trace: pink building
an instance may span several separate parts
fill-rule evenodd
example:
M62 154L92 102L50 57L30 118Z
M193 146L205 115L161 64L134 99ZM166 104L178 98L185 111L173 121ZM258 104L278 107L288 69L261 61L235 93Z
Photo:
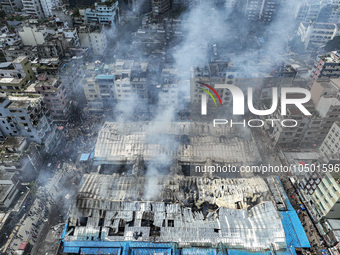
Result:
M34 87L36 92L42 95L51 115L54 120L66 120L68 117L70 112L71 104L70 98L69 98L65 87L63 83L59 79L55 78L50 78L45 75L37 77L39 78Z

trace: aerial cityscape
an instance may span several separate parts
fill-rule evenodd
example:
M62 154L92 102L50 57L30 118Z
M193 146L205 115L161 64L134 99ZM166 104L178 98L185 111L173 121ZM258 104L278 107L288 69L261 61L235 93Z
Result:
M0 0L0 255L61 255L106 254L129 255L186 255L325 254L340 255L340 0L35 0Z

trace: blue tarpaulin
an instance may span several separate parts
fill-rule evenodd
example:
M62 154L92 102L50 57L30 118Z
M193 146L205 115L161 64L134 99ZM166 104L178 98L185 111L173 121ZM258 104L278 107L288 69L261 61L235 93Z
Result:
M285 200L287 207L287 211L280 211L282 222L284 229L286 237L286 242L288 247L293 246L291 247L302 248L309 248L311 247L308 239L305 232L300 220L297 214L292 205L291 205L287 195L284 193L286 199Z
M79 161L87 161L89 158L90 154L82 154Z

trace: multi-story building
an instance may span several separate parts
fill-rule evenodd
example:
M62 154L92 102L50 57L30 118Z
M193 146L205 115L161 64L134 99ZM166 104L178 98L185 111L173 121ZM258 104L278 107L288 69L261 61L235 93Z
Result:
M42 157L35 143L27 143L27 137L7 137L6 140L0 143L0 172L6 172L11 173L20 172L19 179L23 181L30 181L34 179L38 173L43 163Z
M29 60L31 60L35 59L38 53L37 50L37 48L33 46L23 46L22 43L21 43L10 46L4 46L6 47L2 48L2 51L6 59L6 61L10 62L14 61L17 57L22 56L27 56Z
M119 10L118 1L115 2L107 5L105 2L101 3L95 3L95 6L93 10L89 8L85 10L85 22L88 23L93 23L103 25L108 25L110 26L114 24L119 24L120 22Z
M339 35L339 28L337 24L331 23L322 23L312 22L314 23L301 22L299 27L298 30L297 35L300 36L302 42L304 43L305 49L312 48L317 48L326 44L328 41L333 39L334 37Z
M114 91L114 74L100 74L102 75L93 76L86 79L86 84L84 84L84 90L88 105L89 110L95 111L96 110L101 110L104 108L110 107L114 104L115 100Z
M152 0L151 3L152 11L154 15L159 15L164 13L170 9L171 7L171 1L169 0Z
M288 114L284 118L290 118L298 121L298 125L293 128L286 128L278 123L273 123L274 127L272 128L268 126L267 127L269 133L275 141L277 143L281 145L286 146L317 145L322 143L334 122L338 120L340 115L340 100L337 98L340 90L340 82L336 79L328 80L319 80L313 83L311 90L311 101L305 104L305 105L312 115L308 116L303 115L298 109L288 106L287 110ZM283 120L283 116L278 113L274 113L274 115L269 117L273 118Z
M0 209L4 210L8 209L13 202L20 190L21 186L21 184L16 173L9 173L4 171L0 171L0 185L1 189L0 198Z
M127 99L132 96L137 98L142 101L146 102L149 99L147 98L148 92L147 83L148 67L148 63L144 62L139 62L131 60L117 60L115 64L115 69L114 73L115 79L114 84L115 82L115 94L118 101Z
M318 56L314 65L313 74L313 80L324 77L333 78L335 78L340 77L340 51L333 51L326 55L322 56Z
M6 14L14 13L18 11L23 8L22 1L20 0L0 0L0 4L2 8L3 12L4 10Z
M3 48L7 46L11 46L16 44L20 44L20 39L18 35L16 33L10 32L7 26L3 26L0 30L0 48Z
M335 174L327 171L312 196L313 201L318 213L318 219L325 218L323 217L333 219L335 218L340 219L340 187L338 178L334 175Z
M83 80L84 84L83 86L89 110L95 111L96 110L101 110L104 108L112 107L116 102L134 99L135 101L146 102L148 99L147 76L148 72L148 64L130 60L117 60L115 64L108 70L102 70L100 74L89 71L88 77Z
M340 5L334 1L328 2L327 4L326 0L322 5L318 14L318 16L316 20L317 22L332 23L339 23L340 19Z
M22 41L23 45L28 46L35 46L43 44L46 42L46 38L51 34L55 34L56 32L54 29L46 26L33 26L26 24L26 25L22 27L22 28L18 33Z
M12 62L5 62L0 65L0 91L4 92L20 92L25 89L29 81L34 82L36 78L34 73L30 62L26 56L21 56L17 58Z
M27 14L36 16L38 19L42 19L45 18L44 12L42 7L41 4L40 0L22 0L23 7L23 11Z
M93 52L94 55L98 55L102 56L106 50L107 46L107 41L106 34L103 28L98 28L98 29L90 27L85 26L81 26L80 28L79 26L78 34L80 42L80 46L83 47L90 48Z
M312 3L308 2L304 3L301 3L297 9L296 12L295 17L298 23L299 22L305 22L316 21L320 11L321 7L321 3L319 2Z
M162 70L162 84L160 85L160 89L158 97L159 97L159 104L164 105L178 105L178 89L179 91L178 84L178 79L177 75L178 73L177 69L170 69L166 68Z
M42 9L45 17L51 17L53 16L52 9L54 7L59 6L61 5L61 1L59 0L40 0Z
M314 105L318 105L321 98L324 97L328 97L337 98L339 94L340 90L340 83L338 79L333 79L335 78L330 79L326 77L323 77L313 82L313 84L311 88L311 98L314 104Z
M68 46L66 41L65 40L64 42L62 38L61 41L57 34L52 35L51 33L46 39L44 43L42 44L37 45L38 57L41 58L61 58L64 56Z
M50 143L51 133L54 132L48 118L49 113L45 106L41 97L31 96L20 96L15 97L10 95L9 97L1 99L0 112L0 118L1 124L0 128L6 137L13 136L19 136L26 137L29 142L35 142L39 144L43 143L48 147Z
M215 88L215 84L236 84L244 91L249 84L249 79L247 83L246 79L241 79L237 80L238 72L237 74L237 69L233 66L231 62L225 61L216 61L208 63L210 64L203 67L197 67L192 69L191 74L193 78L190 79L190 102L192 113L197 112L200 116L201 106L201 97L204 92L199 88L203 86L199 83L204 83L209 85ZM207 106L208 112L212 113L213 112L217 113L221 111L224 113L230 113L230 107L229 107L232 102L232 97L230 91L227 89L216 89L216 90L220 97L223 105L223 107L219 107L210 112L209 108L215 108L214 102L209 98L207 100Z
M320 148L320 151L323 156L323 161L327 163L339 163L340 161L340 122L336 121L337 122L334 122L330 130L327 135Z
M35 90L35 91L43 96L45 104L51 115L54 120L63 120L67 119L70 113L71 106L71 102L69 98L65 87L63 83L59 80L55 78L49 78L46 76L39 76L38 79L39 81L31 85Z
M322 120L316 113L311 116L306 116L301 113L297 108L288 106L287 109L287 115L285 116L280 115L280 113L276 112L266 117L266 119L277 119L281 121L276 121L271 124L265 123L265 127L269 135L273 140L275 144L279 144L281 146L290 148L294 147L298 147L302 145L307 146L311 146L314 144L320 143L322 140L317 136ZM279 123L285 119L294 119L297 123L296 127L285 127ZM308 109L312 109L313 105L310 101L308 104L304 104ZM293 98L293 94L291 98ZM268 109L268 107L265 108Z
M248 0L246 5L245 12L246 17L250 20L258 20L266 22L271 22L274 17L278 8L279 2L279 0Z

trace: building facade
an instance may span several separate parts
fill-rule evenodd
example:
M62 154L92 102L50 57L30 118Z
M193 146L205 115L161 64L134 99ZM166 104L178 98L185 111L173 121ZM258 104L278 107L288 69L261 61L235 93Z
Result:
M104 29L100 28L101 29L96 29L84 26L78 28L78 34L80 42L80 46L83 47L90 48L93 52L94 55L97 55L102 56L105 52L107 48L107 38Z
M38 80L39 81L32 85L37 93L43 96L46 107L50 111L51 117L55 120L66 120L70 114L71 106L71 102L68 96L68 94L64 85L59 79L53 78L49 78L45 76Z
M330 172L326 172L315 192L313 193L312 198L318 212L319 219L323 218L338 219L340 218L340 187L337 178L333 176Z
M333 51L326 55L322 56L318 56L314 65L313 74L313 80L324 77L333 78L335 78L340 77L340 52L338 51Z
M0 65L0 92L20 92L27 87L28 82L34 82L36 78L34 73L30 62L26 56L21 56L17 58L12 62L5 62Z
M22 0L23 7L23 11L27 14L32 15L39 19L44 19L45 17L44 13L40 0Z
M1 130L3 134L7 137L13 136L17 136L26 137L28 142L35 142L39 144L46 143L50 138L49 136L53 130L48 117L49 114L41 97L16 97L10 96L5 99L1 98L0 112Z
M323 142L320 148L320 151L323 156L323 158L324 162L329 163L333 163L340 162L340 122L336 121L338 122L334 122L331 128Z
M119 8L118 1L116 1L116 2L109 5L107 5L104 3L95 3L94 9L86 9L85 12L85 22L88 23L92 23L111 26L115 24L119 24L120 22Z
M299 27L298 30L297 35L300 36L302 42L304 43L305 49L316 48L323 46L330 40L332 40L334 37L339 35L339 27L334 23L322 23L312 22L314 23L301 22Z
M164 13L170 9L171 7L171 1L169 0L151 0L151 5L153 14L155 15L159 15Z

